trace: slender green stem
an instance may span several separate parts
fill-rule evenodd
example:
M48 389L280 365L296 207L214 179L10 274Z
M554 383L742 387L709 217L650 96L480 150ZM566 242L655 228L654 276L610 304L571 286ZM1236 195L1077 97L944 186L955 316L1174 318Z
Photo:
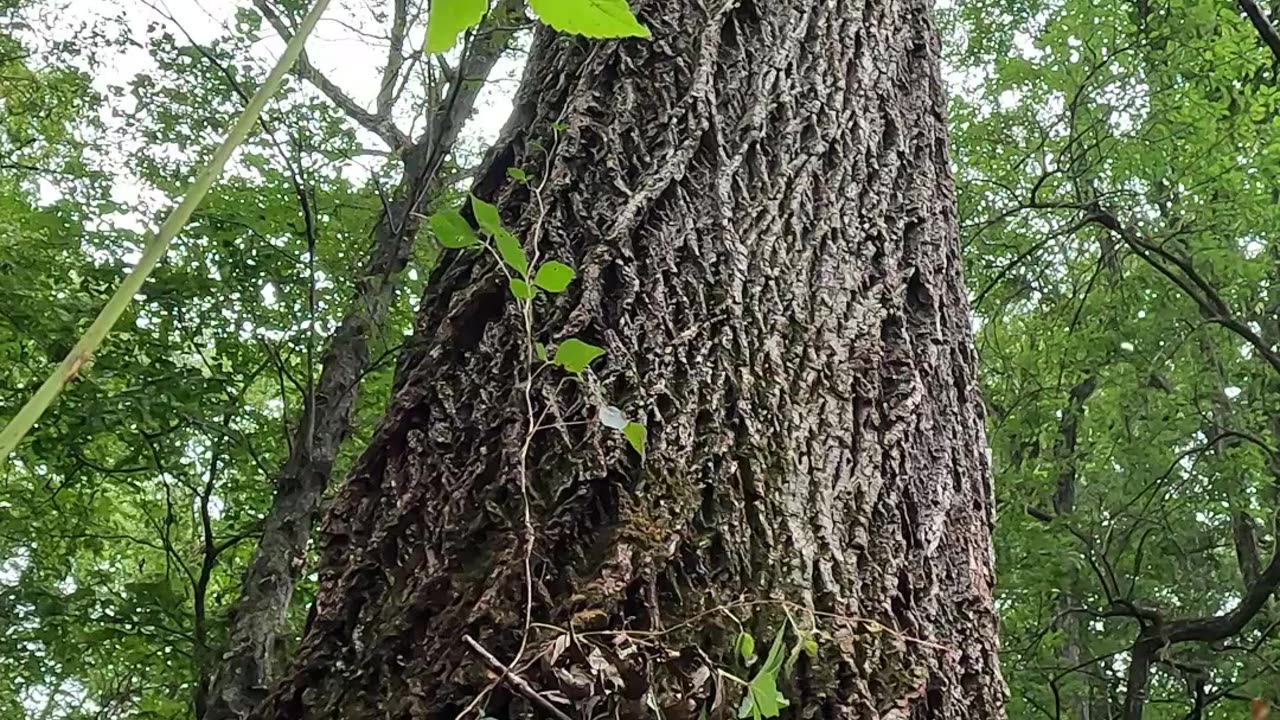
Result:
M268 100L280 87L284 78L301 54L306 40L331 0L316 0L265 81L250 100L223 142L215 151L206 166L190 185L184 198L149 240L138 263L124 280L89 328L66 357L0 433L0 470L4 467L11 453L71 380L75 378L99 347L166 252L172 241L188 221L236 149L248 136Z

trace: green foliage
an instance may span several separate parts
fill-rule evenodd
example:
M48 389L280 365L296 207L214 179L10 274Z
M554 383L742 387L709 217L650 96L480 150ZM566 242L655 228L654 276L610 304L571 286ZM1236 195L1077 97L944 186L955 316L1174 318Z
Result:
M498 253L506 264L515 272L527 279L529 272L529 263L519 240L508 231L498 228L495 233L494 238Z
M462 249L477 245L479 240L467 222L456 209L444 209L431 215L429 221L433 234L442 247L452 249Z
M539 288L552 293L559 293L564 291L576 276L575 271L569 266L557 261L549 261L538 268L533 281Z
M518 278L511 278L509 281L509 286L514 297L520 300L530 300L535 296L535 292L526 281Z
M137 262L64 358L0 432L0 472L4 469L12 451L62 392L65 385L75 379L125 312L128 306L167 251L173 240L187 223L232 155L253 130L266 103L279 89L285 76L301 53L305 42L330 0L316 0L270 73L239 114L223 140L184 191L180 202L169 213L153 234L148 235Z
M571 266L558 261L548 261L540 265L530 281L529 274L529 260L519 239L503 226L497 207L471 195L470 204L477 223L492 245L488 245L508 271L515 273L519 277L508 277L508 285L524 319L525 340L534 356L541 362L557 365L583 381L583 374L592 362L605 354L605 350L576 338L569 338L559 342L553 357L549 357L546 346L533 338L533 303L539 289L554 294L565 292L577 274ZM430 222L438 238L447 236L451 239L441 244L456 249L464 249L481 242L458 210L444 209L431 216ZM629 420L618 407L605 405L600 408L598 420L606 427L619 431L637 454L644 458L648 432L643 424ZM540 428L531 416L527 433L536 434Z
M590 363L605 354L604 349L584 342L576 338L570 338L560 342L554 355L553 362L571 373L580 373L587 369Z
M634 422L628 422L622 429L624 435L633 449L640 455L644 456L647 439L647 429L644 425Z
M804 633L789 618L775 633L767 655L750 680L745 682L732 678L745 686L744 693L737 709L737 718L757 720L779 717L782 710L790 705L780 688L780 682L786 682L794 672L795 661L803 649L812 657L816 655L817 645L812 636ZM754 655L755 641L751 634L744 630L739 633L735 642L735 650L749 668L759 659ZM785 640L788 626L799 638L789 652Z
M560 31L596 38L632 37L649 38L650 34L647 28L640 24L632 13L625 0L530 0L530 5L544 23Z
M975 0L944 7L955 178L997 491L997 592L1012 718L1114 716L1123 698L1128 651L1140 622L1116 610L1129 601L1174 618L1219 613L1235 605L1245 588L1233 532L1249 523L1264 563L1278 544L1272 522L1280 503L1275 455L1279 383L1254 350L1205 315L1117 236L1079 210L1095 200L1134 231L1189 259L1243 323L1277 345L1280 310L1280 92L1271 55L1229 3L1186 0L1152 6L1144 19L1133 2ZM398 174L394 159L357 183L331 169L361 152L355 128L328 103L292 84L269 114L275 126L305 130L283 138L317 196L316 305L309 307L308 239L288 169L266 134L254 135L241 153L242 171L213 191L88 372L37 428L0 489L0 717L23 717L45 698L49 717L80 718L112 706L121 718L187 718L270 498L272 473L289 451L286 431L299 421L315 350L346 308L385 186ZM27 59L28 49L10 35L0 40L0 416L7 417L74 342L146 240L120 218L155 219L155 208L113 188L122 173L161 193L175 193L242 103L221 73L163 31L147 47L159 67L116 88L96 91L88 53L116 54L115 33L101 31ZM543 325L573 303L575 270L503 227L497 207L456 190L431 200L428 226L441 248L479 252L495 283L506 273L533 366L582 391L599 422L644 457L648 429L606 398L590 368L606 351ZM1153 671L1147 720L1188 718L1192 667L1218 699L1199 713L1205 720L1245 717L1241 698L1275 692L1280 664L1270 607L1227 644L1169 646ZM743 718L780 716L795 664L818 654L818 640L791 624L776 631L763 660L751 633L740 632L729 655L742 661ZM355 436L338 470L370 434L390 392L392 370L434 249L415 257L390 325L375 341ZM648 36L621 1L539 0L532 7L549 26L586 36ZM426 51L445 52L487 9L483 2L432 2ZM248 9L211 49L250 89L261 79L247 63L262 19ZM103 126L113 116L129 127L137 152L119 153ZM516 194L539 191L522 169L509 168ZM1074 500L1054 508L1058 486L1073 477ZM295 602L293 626L302 627L307 592Z
M470 204L476 220L482 229L491 236L495 236L500 233L505 232L496 206L471 195Z
M737 637L735 648L742 658L744 665L749 666L753 665L756 660L755 651L755 641L753 636L744 630Z
M380 202L374 183L351 184L322 169L359 151L354 130L327 104L293 87L272 105L270 116L278 126L308 128L296 141L297 160L315 180L317 292L313 331L303 218L289 174L270 138L256 133L240 150L241 169L212 190L92 364L26 440L0 484L0 717L179 719L192 718L194 691L219 641L270 498L274 473L288 452L287 433L300 417L306 379L316 366L306 358L346 309ZM176 38L157 31L148 48L158 67L124 87L98 94L72 63L91 62L90 53L116 54L115 33L92 33L72 48L37 54L33 70L7 65L0 72L0 96L14 98L0 126L0 418L7 419L74 342L131 265L145 238L130 226L151 224L156 210L140 198L151 187L167 193L179 189L244 103L216 67L191 61ZM353 446L339 460L340 475L380 414L389 391L394 354L409 324L413 296L422 284L411 277L384 336L375 338ZM216 44L220 58L249 58L254 38L249 28ZM102 123L116 114L139 146L124 154ZM312 581L305 579L290 620L294 633L302 629ZM157 101L133 104L130 89ZM0 58L27 56L4 48Z
M594 38L650 37L650 32L637 20L625 0L532 0L530 5L544 23L559 31ZM429 53L449 51L456 43L458 34L472 28L480 22L488 8L485 0L432 0L430 10L425 50ZM522 182L527 180L523 170L511 167L508 172L512 178Z
M1280 99L1271 56L1248 21L1229 4L1192 0L1149 5L1115 1L1020 2L983 0L959 4L943 14L954 87L950 111L967 275L973 297L997 496L998 601L1003 637L1002 671L1011 688L1010 716L1113 717L1124 702L1129 650L1141 623L1121 610L1131 602L1171 619L1215 615L1235 606L1245 586L1232 535L1244 524L1253 524L1263 564L1277 547L1270 521L1280 506L1273 448L1280 447L1276 375L1241 338L1206 319L1184 293L1081 207L1095 200L1133 232L1188 260L1240 320L1280 343L1279 237ZM1165 647L1153 674L1145 715L1148 720L1246 717L1240 698L1273 694L1280 649L1265 641L1275 615L1268 609L1231 642L1256 652L1223 652L1196 642ZM1204 687L1231 690L1194 709L1191 667L1200 668ZM1240 432L1257 441L1213 442L1225 432Z
M480 22L488 8L486 0L432 0L430 7L425 50L429 53L437 53L447 51L455 45L458 35L476 25Z
M761 718L771 718L779 716L781 709L789 704L778 688L778 674L782 669L785 649L784 636L784 629L780 629L775 636L765 661L748 684L748 691L738 712L739 718L751 717L757 720Z

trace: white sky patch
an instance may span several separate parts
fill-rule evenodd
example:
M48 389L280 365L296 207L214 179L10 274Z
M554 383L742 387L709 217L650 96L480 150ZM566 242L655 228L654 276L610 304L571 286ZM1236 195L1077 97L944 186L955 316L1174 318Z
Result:
M22 576L30 565L31 559L30 548L19 546L13 550L13 554L0 562L0 586L11 587L17 586L21 581Z
M221 519L225 512L226 504L222 498L216 495L210 495L207 504L209 515L213 520L217 520Z
M1013 37L1013 44L1023 58L1030 60L1037 60L1044 56L1044 52L1035 46L1035 37L1031 32L1021 31L1016 31Z
M67 576L56 584L56 588L64 595L70 595L76 592L78 588L78 584L72 576Z

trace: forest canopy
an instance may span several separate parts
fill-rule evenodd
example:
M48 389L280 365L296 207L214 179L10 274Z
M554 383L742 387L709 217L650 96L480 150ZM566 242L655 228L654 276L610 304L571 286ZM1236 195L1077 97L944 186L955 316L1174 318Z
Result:
M489 688L455 715L589 717L594 705L568 691L575 662L625 678L622 660L583 650L579 631L632 635L643 656L677 628L702 630L706 675L683 671L669 702L651 676L642 711L656 717L798 717L852 672L882 717L949 718L961 696L978 718L1125 720L1265 718L1280 692L1280 238L1280 5L1252 0L978 0L797 4L796 33L773 36L768 3L593 0L385 0L333 3L309 35L304 0L181 1L0 0L0 423L12 422L53 372L59 394L0 465L0 718L159 720L345 716L290 714L289 694L321 658L332 598L358 587L357 543L389 531L375 522L416 497L392 472L419 459L453 496L475 499L462 518L436 506L431 523L510 534L508 566L477 545L474 555L522 578L486 571L496 606L523 608L506 633L449 638L480 675L448 682ZM800 412L803 382L880 417L883 449L898 400L935 427L905 441L956 473L902 481L902 517L886 521L868 504L867 528L900 527L912 559L955 551L971 569L847 563L895 598L847 635L825 597L841 576L789 521L819 513L817 494L772 497L771 475L860 476L814 437L866 437L825 405ZM626 493L654 528L678 527L694 549L643 593L624 582L625 628L574 605L572 632L544 637L534 631L584 596L574 574L617 538L576 549L556 510L603 525L633 517ZM246 135L92 352L78 353L94 319L156 246L157 233L240 120ZM842 282L854 284L850 307L899 281L906 314L869 333L856 321L826 329L822 313ZM387 591L368 600L390 623L400 568L431 562L464 532L410 552L416 524L386 554ZM865 332L885 345L866 390L852 360L821 380L823 352ZM722 539L710 526L748 527L753 502L772 507L777 527L750 527L740 559L706 570ZM730 503L682 491L671 473L743 477ZM855 268L825 233L846 223L885 241ZM735 573L755 578L736 597L661 627L654 608L702 607L688 595L727 593ZM975 501L938 521L974 542L954 547L925 525L934 492ZM998 619L999 671L946 633L989 633L984 601ZM813 564L799 591L785 578L760 579L761 554ZM698 540L663 512L684 502L716 518ZM763 390L712 360L734 341L755 369ZM660 243L681 233L723 233L715 256ZM685 407L654 379L667 361L692 389ZM838 42L855 15L870 26L867 54ZM505 492L474 489L509 463L521 474ZM754 389L759 409L796 414L789 426L741 410ZM754 454L786 426L797 440L773 456ZM400 499L357 502L362 487L394 487ZM758 221L766 250L734 258ZM883 680L868 668L897 663L921 674ZM291 39L306 50L268 81ZM775 193L758 175L803 178ZM945 120L946 142L911 122ZM691 23L727 18L721 32L694 33ZM534 482L554 471L572 479L553 490ZM439 424L395 434L416 413ZM428 598L434 623L457 609ZM984 591L983 568L994 551L994 588ZM864 94L833 110L846 85ZM982 410L965 409L970 379ZM778 45L784 63L753 52ZM668 322L645 313L669 301ZM395 712L426 716L407 699Z

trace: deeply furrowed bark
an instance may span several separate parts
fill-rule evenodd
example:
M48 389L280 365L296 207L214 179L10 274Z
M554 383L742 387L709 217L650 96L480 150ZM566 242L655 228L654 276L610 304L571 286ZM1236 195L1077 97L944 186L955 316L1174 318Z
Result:
M370 344L381 332L400 285L399 276L410 259L419 229L418 215L439 186L438 173L464 123L471 114L480 85L460 82L434 114L424 136L403 150L404 176L372 231L372 248L358 279L354 301L330 339L323 357L314 395L292 436L292 451L277 476L275 492L262 534L245 575L241 595L231 615L226 652L218 663L205 720L235 720L248 714L266 695L292 595L305 564L305 555L321 500L329 484L334 461L351 431L361 380L371 367ZM483 28L485 35L470 44L459 73L486 78L514 34L508 29L493 30L522 11L523 0L505 0L496 7Z
M535 339L550 346L573 335L608 349L582 385L547 367L532 380L533 413L555 426L535 433L522 475L528 346L505 279L488 253L459 253L441 262L417 317L418 350L406 360L391 408L323 525L321 581L314 620L295 666L256 715L277 718L451 718L468 708L498 717L534 716L534 705L501 687L460 638L468 633L505 663L517 655L527 619L533 621L518 671L531 686L572 697L577 717L653 717L652 702L669 718L733 716L737 687L716 682L709 666L734 669L735 615L765 641L783 625L783 609L831 634L784 678L795 718L1002 718L991 585L992 498L966 300L961 280L935 33L923 0L653 0L638 5L654 39L600 44L542 32L536 39L515 111L475 192L497 200L505 222L529 247L579 268L569 292L536 300ZM644 461L595 419L593 383L604 397L650 428ZM553 661L544 651L570 627L576 640ZM618 673L612 685L589 660L594 647ZM509 165L525 170L529 186L505 180ZM533 532L525 530L525 494Z

